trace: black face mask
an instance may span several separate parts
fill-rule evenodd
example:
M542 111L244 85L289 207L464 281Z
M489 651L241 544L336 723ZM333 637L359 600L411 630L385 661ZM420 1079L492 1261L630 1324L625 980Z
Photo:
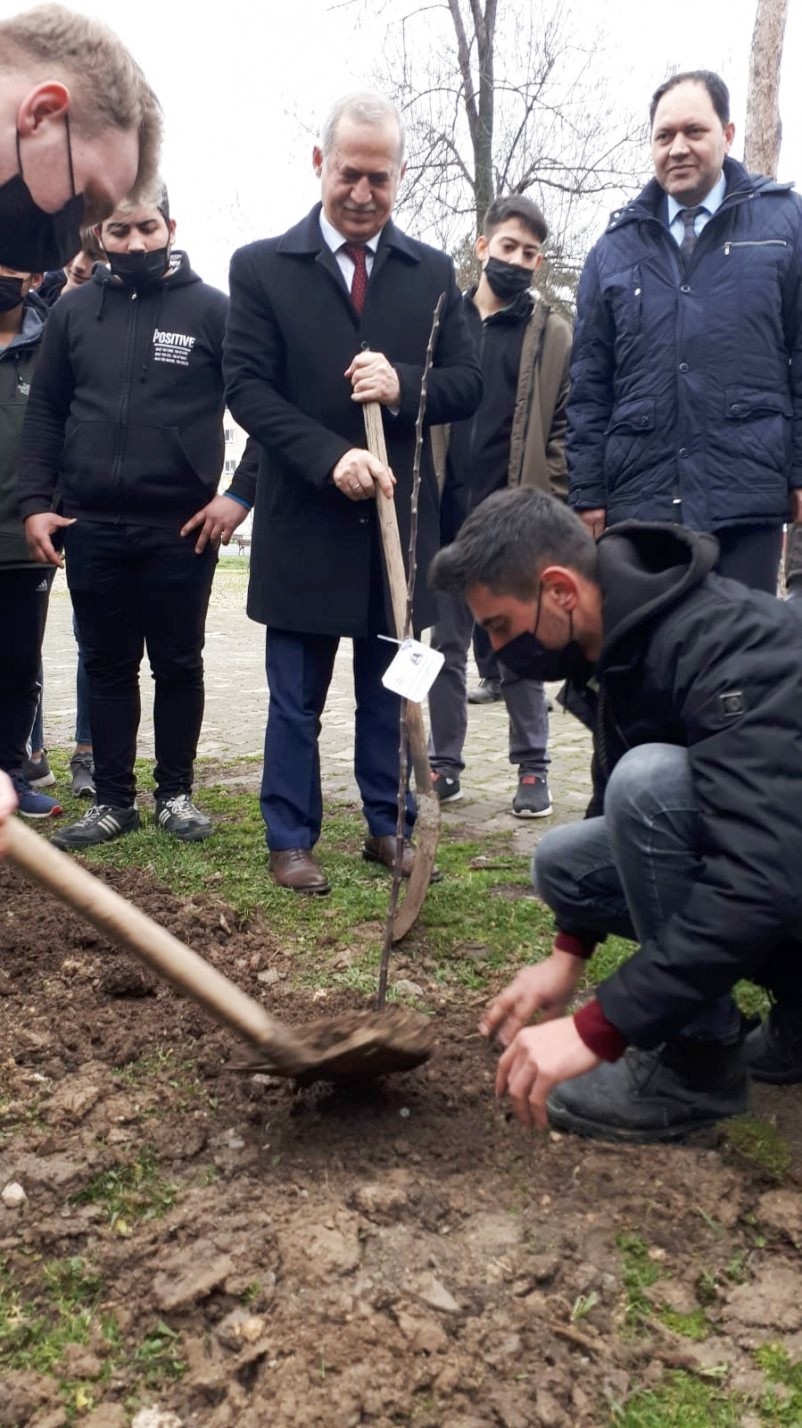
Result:
M538 592L534 630L522 633L498 651L499 660L520 677L550 682L558 680L566 680L579 685L586 684L595 668L573 636L573 613L568 611L569 639L564 647L557 649L548 648L538 639L536 633L540 620L542 589L541 583Z
M0 275L0 313L8 312L19 306L23 300L23 295L22 291L23 279Z
M169 245L151 251L131 253L106 253L112 274L117 277L127 286L139 291L158 284L166 273L169 260Z
M72 196L56 213L48 213L37 205L23 177L19 133L17 139L18 174L0 186L0 263L27 272L42 272L59 268L72 259L82 246L80 230L84 215L84 196L76 194L69 131L69 116L65 114L69 171Z
M587 658L576 640L572 640L561 649L548 649L532 632L525 632L497 651L499 660L520 677L549 682L566 679L578 685L586 684L595 667Z
M516 264L505 262L490 256L485 266L484 274L493 293L501 300L510 303L531 286L533 279L533 271Z

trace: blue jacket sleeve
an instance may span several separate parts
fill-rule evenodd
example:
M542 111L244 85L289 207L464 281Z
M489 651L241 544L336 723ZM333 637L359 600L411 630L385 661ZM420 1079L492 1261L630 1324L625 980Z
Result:
M587 260L579 283L571 362L566 450L569 472L569 505L578 509L607 508L607 496L604 468L606 436L613 405L614 334L598 276L597 251L594 247Z

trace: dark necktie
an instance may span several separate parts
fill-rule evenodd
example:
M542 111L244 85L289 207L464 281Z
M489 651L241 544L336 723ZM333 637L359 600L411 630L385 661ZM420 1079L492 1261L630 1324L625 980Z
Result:
M363 310L367 291L368 282L367 261L366 263L367 249L364 244L344 243L341 250L354 264L354 271L351 284L351 300L358 314L361 315Z
M697 216L703 211L703 205L698 205L681 209L679 215L682 221L684 230L682 240L680 244L680 251L686 266L691 258L695 248L697 240L695 229L695 223Z

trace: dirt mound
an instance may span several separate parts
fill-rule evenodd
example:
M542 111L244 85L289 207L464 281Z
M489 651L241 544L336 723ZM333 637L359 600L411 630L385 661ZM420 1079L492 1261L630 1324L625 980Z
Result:
M148 1401L204 1428L342 1428L407 1424L427 1428L599 1428L637 1382L658 1382L665 1368L727 1364L732 1375L754 1373L752 1350L767 1339L793 1349L802 1329L791 1311L802 1299L795 1221L786 1235L781 1197L709 1139L694 1147L623 1149L558 1136L525 1136L492 1099L495 1058L476 1033L476 993L447 998L426 985L434 1054L427 1066L371 1085L297 1088L262 1071L235 1072L247 1051L195 1008L5 868L0 868L0 1185L21 1184L26 1198L18 1208L0 1209L0 1308L5 1307L7 1332L0 1335L0 1372L7 1371L0 1424L60 1428L69 1410L90 1428L118 1428ZM355 992L297 986L297 969L262 924L243 925L213 896L174 897L143 872L105 873L108 881L290 1023L308 1023L365 1007ZM708 1341L694 1343L676 1327L702 1316ZM767 1228L759 1237L754 1223L763 1203Z

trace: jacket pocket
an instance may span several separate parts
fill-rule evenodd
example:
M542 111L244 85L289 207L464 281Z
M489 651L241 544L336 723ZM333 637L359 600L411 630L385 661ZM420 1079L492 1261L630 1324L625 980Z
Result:
M785 498L785 484L791 459L792 408L789 393L780 389L738 385L724 388L724 419L720 440L729 480L733 470L737 472L741 484L754 487L777 486L777 502L780 509Z
M640 398L623 402L614 409L606 432L608 436L612 433L618 431L634 434L651 432L655 426L655 400L648 398Z
M613 411L606 433L604 460L605 479L609 495L618 494L631 483L640 483L654 466L653 445L656 421L655 400L651 398L640 398L621 402Z
M737 385L725 388L725 418L729 421L749 421L777 413L790 419L793 415L789 393L773 389L763 389Z

